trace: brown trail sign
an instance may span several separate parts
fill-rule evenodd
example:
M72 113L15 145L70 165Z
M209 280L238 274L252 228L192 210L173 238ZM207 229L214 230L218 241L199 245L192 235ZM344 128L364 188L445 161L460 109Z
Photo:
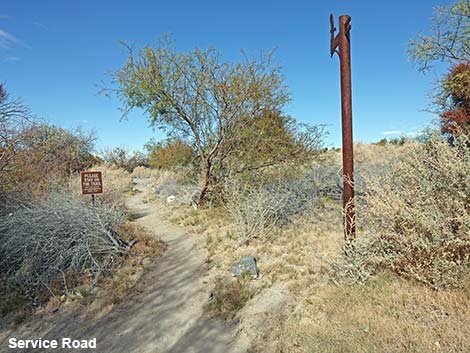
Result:
M92 200L93 206L95 203L95 194L99 194L103 193L102 180L102 175L101 171L89 171L87 172L81 172L81 178L82 194L87 195L92 195Z
M342 124L342 143L343 165L343 204L345 215L345 238L347 241L355 238L355 230L356 224L354 198L354 179L353 144L352 117L351 67L350 52L350 43L351 17L347 15L343 15L339 17L339 32L335 38L336 29L334 25L334 18L332 14L330 16L331 35L330 50L331 58L336 52L340 59L341 90Z

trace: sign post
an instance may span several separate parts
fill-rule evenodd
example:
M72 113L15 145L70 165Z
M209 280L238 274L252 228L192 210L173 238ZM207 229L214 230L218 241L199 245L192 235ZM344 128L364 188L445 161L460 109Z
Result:
M331 58L336 52L340 59L341 93L342 127L342 144L343 166L343 203L345 218L345 236L346 242L355 238L356 223L354 199L354 173L353 150L352 110L351 66L350 51L350 43L351 17L347 15L343 15L339 17L339 33L335 36L336 29L334 25L334 18L331 13L330 18L331 35L330 50Z
M82 195L91 195L93 207L95 204L95 194L99 194L103 193L102 180L102 175L101 171L90 171L86 172L81 172L81 177Z

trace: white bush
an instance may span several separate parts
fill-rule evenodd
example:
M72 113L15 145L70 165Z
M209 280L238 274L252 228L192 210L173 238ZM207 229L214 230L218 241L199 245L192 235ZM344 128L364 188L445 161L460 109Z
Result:
M66 194L55 193L51 195L46 199L35 205L17 207L11 214L0 218L0 272L9 278L24 292L32 292L40 287L50 288L51 284L58 279L65 280L69 271L79 274L86 272L96 274L105 272L114 266L114 260L119 255L127 252L127 244L115 233L115 227L124 220L124 216L118 209L108 206L100 206L94 207L81 201L77 198Z

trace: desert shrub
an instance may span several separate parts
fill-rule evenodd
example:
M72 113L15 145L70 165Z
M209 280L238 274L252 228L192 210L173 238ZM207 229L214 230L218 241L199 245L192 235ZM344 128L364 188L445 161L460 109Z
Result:
M226 161L221 169L232 173L241 173L249 178L251 170L259 170L271 166L278 166L293 162L300 164L311 161L313 156L317 156L324 146L324 137L328 134L324 125L312 126L303 124L288 116L276 111L265 110L258 115L244 117L244 124L234 132L234 137L230 146L233 150L227 156Z
M21 133L33 123L34 119L28 107L27 107L18 99L11 98L4 84L0 84L0 131L2 132L0 135L0 170L3 174L11 170L11 162L15 155L19 144L21 140L20 137Z
M116 257L125 254L128 250L128 244L117 235L116 228L123 220L123 214L116 208L103 206L93 207L68 194L56 193L33 205L17 207L11 214L0 218L0 272L8 277L23 294L34 295L36 291L46 288L53 292L52 287L57 280L62 282L61 290L67 289L68 278L86 273L96 275L105 273L114 267Z
M434 288L449 287L458 287L470 269L470 142L468 136L461 134L452 144L438 136L431 136L427 142L409 150L408 154L391 166L390 171L368 181L368 192L360 201L364 203L362 209L364 232L347 250L348 255L343 270L356 280L362 281L380 270L388 269L398 274L424 283Z
M281 227L291 222L294 216L315 212L319 200L325 198L340 206L342 200L343 182L341 165L333 158L325 158L306 168L292 166L288 169L273 173L270 177L266 178L266 174L254 174L250 177L254 180L239 179L237 174L234 178L228 178L224 188L224 204L234 220L240 242L244 242L267 235L274 229ZM387 174L389 167L389 160L377 161L375 156L385 153L384 150L365 153L365 146L360 146L355 173L355 185L356 195L363 197L368 189L368 180ZM394 159L399 160L404 153L393 152ZM400 149L407 150L410 146L400 147Z
M280 220L279 218L283 205L287 200L286 195L282 193L276 194L262 188L246 188L242 190L238 189L232 191L233 193L229 198L230 201L226 201L226 208L233 219L238 239L241 244L246 243L255 238L263 237L276 227Z
M23 131L21 135L21 150L27 155L31 157L26 160L30 163L35 163L39 162L44 168L57 170L60 175L68 175L88 168L96 162L96 158L93 154L94 144L96 138L93 133L86 132L79 128L71 130L48 124L37 124Z
M18 137L15 153L9 164L9 173L2 173L2 187L5 197L17 194L16 198L22 200L41 197L52 188L64 185L69 177L80 171L88 168L94 164L96 160L93 154L94 135L78 129L74 130L69 130L47 124L34 124L22 130Z
M131 174L132 177L138 178L149 179L157 177L160 175L160 171L149 167L141 166L139 166L135 168Z
M412 139L408 137L404 136L400 136L402 137L390 138L384 138L373 144L383 147L387 145L402 146L406 143L412 141Z
M273 229L288 224L294 216L313 210L319 199L325 197L338 201L341 196L341 187L339 183L341 179L338 168L333 165L316 165L301 177L277 180L264 185L253 187L249 184L239 183L234 179L227 183L225 189L226 198L225 205L234 220L238 238L241 243L246 243L252 239L262 237L270 233Z
M168 179L161 182L155 189L157 195L164 197L167 197L171 195L177 195L181 193L182 188L181 184L176 180L172 179Z
M130 173L132 173L135 168L140 167L148 167L148 158L143 152L137 151L130 152L126 148L122 147L117 147L113 149L105 149L102 153L102 157L106 163L115 167L123 169Z
M222 278L217 278L215 281L211 300L206 307L206 309L211 317L218 317L227 320L232 319L238 311L242 309L245 305L254 295L254 291L250 286L248 278L242 278L230 280Z
M446 110L440 114L440 121L444 132L454 136L459 130L465 130L470 133L470 63L460 63L460 64L453 66L446 78L443 80L442 85L443 94L445 95L447 103Z
M2 299L0 302L0 318L24 306L27 301L27 299L20 293L17 290L8 279L3 276L0 276L0 295Z
M191 145L184 141L179 139L168 139L164 141L156 143L151 149L149 160L149 165L154 168L161 169L171 169L175 167L182 166L184 167L193 165L195 161L195 152Z

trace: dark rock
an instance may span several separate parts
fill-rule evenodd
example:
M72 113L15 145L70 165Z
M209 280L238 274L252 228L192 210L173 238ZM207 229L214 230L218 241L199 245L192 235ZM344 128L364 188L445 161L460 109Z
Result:
M243 256L240 260L240 261L235 263L231 266L231 270L230 270L233 276L239 277L246 273L250 273L253 277L257 278L259 275L259 270L257 266L257 261L255 257L253 256Z

